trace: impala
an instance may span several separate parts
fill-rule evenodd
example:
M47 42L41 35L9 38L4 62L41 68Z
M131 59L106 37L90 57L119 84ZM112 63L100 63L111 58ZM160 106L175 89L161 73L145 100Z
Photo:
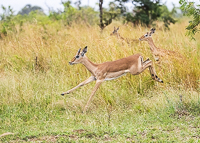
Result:
M115 36L123 41L127 42L127 44L130 44L132 42L138 42L139 40L138 39L134 39L124 38L118 33L119 27L117 28L114 27L114 31L110 34L110 36L114 36L115 34Z
M140 41L147 41L150 47L150 49L152 53L155 60L160 62L161 57L173 56L175 58L183 58L182 55L177 52L169 50L158 48L156 47L151 36L154 32L155 34L155 28L153 28L149 31L151 32L148 32L144 35L139 38Z
M114 61L105 62L100 64L96 64L92 62L87 58L85 54L87 51L87 45L83 50L79 49L77 53L73 59L68 64L72 65L80 63L82 64L91 72L92 76L75 87L61 94L62 95L68 94L80 87L93 81L97 81L94 88L84 109L85 113L95 93L103 81L116 79L117 78L126 74L126 73L130 73L133 75L137 75L141 73L148 67L152 78L156 81L163 83L163 81L159 78L158 77L153 66L152 61L148 59L144 61L143 62L143 57L139 54L137 54Z

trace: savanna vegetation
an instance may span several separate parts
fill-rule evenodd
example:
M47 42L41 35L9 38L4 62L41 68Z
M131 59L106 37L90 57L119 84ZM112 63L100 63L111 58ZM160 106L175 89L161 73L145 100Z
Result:
M168 25L169 31L163 26L163 22L159 18L154 21L156 33L152 36L157 47L175 51L180 53L183 57L182 59L171 58L163 58L163 62L158 66L154 60L148 44L144 41L138 42L133 42L128 44L114 36L110 36L114 26L116 27L120 26L120 35L128 38L137 39L151 29L150 26L139 23L129 22L123 23L123 17L119 16L112 20L112 22L101 30L99 23L98 12L89 7L85 7L78 9L71 6L70 3L64 3L66 8L64 12L60 12L51 11L48 15L38 12L32 12L27 15L14 15L11 8L5 9L5 13L1 15L1 20L0 27L1 33L0 44L0 142L196 142L200 141L200 77L199 79L200 71L200 36L198 32L194 34L195 41L184 35L190 18L184 17L176 19L176 23L172 25ZM157 74L165 83L158 83L151 79L148 69L140 75L134 76L129 74L112 81L107 81L103 83L96 93L88 109L87 113L82 113L84 107L94 86L94 82L79 88L69 95L61 96L61 93L72 88L90 76L90 74L82 64L71 66L68 63L75 55L79 48L83 48L88 45L87 57L95 63L99 63L116 60L137 53L141 53L145 59L149 57L153 61ZM1 134L9 132L13 134L1 136Z

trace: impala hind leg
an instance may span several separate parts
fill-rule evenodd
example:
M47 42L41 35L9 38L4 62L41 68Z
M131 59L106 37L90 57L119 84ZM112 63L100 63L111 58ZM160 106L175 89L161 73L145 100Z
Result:
M95 80L96 80L94 76L92 76L90 77L86 80L80 83L80 84L73 88L67 91L68 92L63 92L61 95L65 96L63 95L68 94L78 88L91 82Z
M152 79L153 79L159 82L163 83L163 79L162 81L157 75L153 66L152 64L150 67L149 65L149 70L152 77Z

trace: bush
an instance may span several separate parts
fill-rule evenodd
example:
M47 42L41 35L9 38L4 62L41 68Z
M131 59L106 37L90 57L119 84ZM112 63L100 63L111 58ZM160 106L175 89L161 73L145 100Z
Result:
M17 32L15 25L15 22L13 20L14 14L13 16L14 11L13 10L10 6L7 8L3 6L2 5L3 14L0 15L0 20L1 18L0 24L1 22L0 29L0 35L1 39L3 35L5 36L10 32Z

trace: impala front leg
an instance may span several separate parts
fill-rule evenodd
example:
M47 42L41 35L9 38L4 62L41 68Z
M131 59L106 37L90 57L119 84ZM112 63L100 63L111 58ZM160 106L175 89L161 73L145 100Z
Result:
M97 80L96 84L92 92L86 105L83 112L86 113L86 111L88 107L90 102L91 102L92 98L99 87L103 81L104 80Z
M66 94L68 94L81 86L82 86L91 82L95 80L96 80L94 76L89 77L87 80L86 80L80 83L80 84L73 88L69 90L68 91L61 94L63 96Z

